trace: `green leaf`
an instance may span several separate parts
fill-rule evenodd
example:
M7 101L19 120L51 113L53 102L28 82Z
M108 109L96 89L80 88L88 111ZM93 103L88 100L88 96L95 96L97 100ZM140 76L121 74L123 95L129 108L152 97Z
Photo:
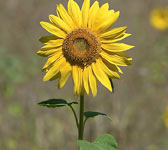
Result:
M82 150L118 150L118 146L113 136L109 134L104 134L102 135L95 140L95 142L91 143L87 141L82 140L78 140L78 146L82 148Z
M113 94L114 92L114 86L113 82L111 78L109 78L111 84L112 90Z
M81 150L102 150L94 144L87 141L82 140L78 140L77 144L79 144L77 145L83 149Z
M112 120L110 116L109 116L104 113L99 112L87 111L89 112L84 112L84 117L85 115L86 119L91 118L93 118L100 115L103 116L107 117L108 119Z
M104 134L102 135L95 140L94 144L95 144L102 148L102 150L117 150L118 148L118 146L113 136L109 134Z
M45 106L50 108L61 107L74 104L79 104L77 102L73 102L69 103L65 100L63 99L48 99L50 100L43 101L39 103L38 104L42 106Z

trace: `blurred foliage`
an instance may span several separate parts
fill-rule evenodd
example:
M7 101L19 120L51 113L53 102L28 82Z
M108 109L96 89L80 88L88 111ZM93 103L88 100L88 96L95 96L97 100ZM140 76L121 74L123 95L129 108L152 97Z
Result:
M151 72L152 76L152 79L155 81L153 82L159 83L161 84L166 83L167 78L168 74L168 50L167 52L168 45L167 41L168 41L167 35L162 35L161 39L158 39L154 46L154 58L155 62L154 60L150 65Z
M23 109L21 105L17 104L13 104L9 105L9 108L8 109L10 114L14 115L15 116L21 116L23 114L23 110L21 109Z
M0 70L3 70L2 75L3 80L8 80L6 81L16 83L23 82L25 80L24 67L24 61L19 58L16 56L8 56L4 53L0 53Z
M0 52L0 69L1 73L0 78L1 76L0 83L1 81L0 88L0 92L1 90L3 94L10 97L14 92L14 84L17 84L22 83L28 80L31 76L36 74L37 72L37 68L36 63L37 65L37 59L35 59L35 56L29 57L29 58L28 62L31 62L31 65L28 65L23 58L18 57L20 56L15 55L11 55L6 52L3 50L1 51Z
M17 147L17 142L13 139L9 139L8 142L8 148L12 150L15 150Z

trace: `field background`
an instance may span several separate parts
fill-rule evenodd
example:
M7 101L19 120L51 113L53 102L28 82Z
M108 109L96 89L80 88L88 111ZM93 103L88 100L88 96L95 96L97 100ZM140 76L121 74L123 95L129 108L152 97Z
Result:
M57 1L59 0L0 0L0 150L72 150L76 149L76 142L77 134L73 116L68 108L48 109L36 105L39 101L51 98L64 98L70 101L78 101L78 97L73 96L72 83L71 78L63 89L58 90L57 85L57 81L51 82L43 82L42 79L45 74L40 71L46 60L46 59L38 56L34 53L43 45L38 40L41 36L48 35L46 31L42 29L39 23L41 21L48 21L48 14L55 14L56 4L62 3L66 6L67 0ZM168 31L159 31L150 25L149 18L151 10L157 7L163 7L168 6L168 0L101 0L100 5L108 1L111 9L120 10L120 17L114 26L128 26L128 33L133 34L127 39L123 41L136 47L127 52L133 59L133 65L123 69L124 73L121 77L123 80L114 80L115 92L113 93L109 92L99 83L97 97L93 99L92 95L85 97L86 110L91 110L103 112L111 116L112 121L102 117L97 117L96 119L88 121L86 126L85 135L86 140L92 141L101 134L106 133L112 134L116 139L119 145L119 150L168 150L168 129L165 125L163 119L163 114L168 103ZM81 7L82 1L77 1Z

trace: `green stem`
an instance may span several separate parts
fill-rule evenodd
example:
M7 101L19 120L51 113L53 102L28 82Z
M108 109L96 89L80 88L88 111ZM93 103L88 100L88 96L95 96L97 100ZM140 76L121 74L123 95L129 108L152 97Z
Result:
M78 123L78 119L76 113L74 109L70 104L69 106L71 109L74 115L76 123L77 129L79 125Z
M85 126L86 122L88 118L85 118L83 125L83 129Z
M79 120L78 133L78 140L83 140L84 125L84 95L81 95L80 98L80 109Z

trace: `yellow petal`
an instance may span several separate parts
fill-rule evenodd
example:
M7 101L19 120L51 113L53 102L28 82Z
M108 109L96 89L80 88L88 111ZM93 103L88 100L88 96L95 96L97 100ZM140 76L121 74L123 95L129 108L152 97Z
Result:
M125 32L126 32L127 27L125 26L123 27L121 27L115 28L102 34L100 34L100 37L105 38L110 38L111 39L117 37L115 36L119 36L119 35L124 33Z
M89 13L90 4L90 0L84 0L82 8L82 15L83 25L82 23L83 27L87 27L88 23Z
M61 52L62 48L58 47L59 48L53 48L55 49L51 48L47 49L44 51L45 50L40 50L35 53L37 54L44 57L53 56L51 55L58 53L56 52Z
M60 72L57 73L57 74L50 79L49 78L50 81L57 80L59 77L60 79Z
M79 82L78 70L78 66L73 66L72 69L72 76L74 87L74 93L77 94Z
M59 80L58 87L61 88L64 86L70 75L72 71L72 67L71 66L67 61L64 67L63 65L63 67L60 71L61 75Z
M118 72L123 73L121 69L116 65L112 64L106 60L107 59L102 58L103 63L111 70L115 72Z
M50 41L51 40L55 40L59 39L55 36L44 36L42 37L38 40L42 43L46 43Z
M129 61L130 60L125 57L120 56L116 54L111 55L106 53L107 52L102 51L100 54L101 56L109 62L116 65L122 66L126 66L131 65L131 62Z
M132 34L125 33L124 34L120 34L120 35L115 37L112 39L106 39L102 38L101 41L101 43L111 43L119 41L124 39L131 35Z
M50 23L46 22L40 22L41 26L49 32L55 35L60 38L65 38L66 36L65 32L64 32L58 28L54 25Z
M113 78L120 79L120 77L117 72L114 71L109 69L102 61L103 60L99 59L97 61L97 65L100 66L101 69L109 76Z
M62 45L64 40L62 39L58 39L54 40L50 40L44 44L50 44L58 46L61 46Z
M62 57L62 58L55 62L48 72L46 74L43 79L43 81L47 81L51 79L53 77L57 75L58 72L59 74L59 72L63 65L64 66L66 62L66 61L64 57Z
M108 12L109 6L109 5L110 4L107 3L103 4L100 8L98 13L102 13L104 16L105 12ZM99 17L101 16L97 16L95 17Z
M74 24L72 18L71 18L62 4L59 4L57 7L57 15L60 16L63 21L72 29L74 29Z
M49 20L59 28L63 30L68 33L72 31L70 27L60 18L56 16L52 15L50 15L49 18Z
M88 27L91 28L93 23L94 21L95 23L95 18L97 17L95 17L99 9L99 5L98 1L95 1L93 5L91 7L89 11L89 16Z
M51 40L45 43L46 45L39 49L42 51L45 51L50 49L54 49L58 47L62 46L63 42L63 39L59 39L55 40Z
M116 66L118 70L118 73L119 71L122 75L123 73L123 71L119 68L121 67Z
M82 21L82 15L79 7L77 3L72 0L69 0L68 5L68 12L71 17L73 21L77 26L77 27L81 27Z
M97 33L103 33L104 32L111 27L114 23L115 21L116 23L117 18L118 20L119 14L121 12L117 11L116 13L111 12L110 14L110 12L108 13L106 18L104 18L104 22L103 20L100 25L96 28Z
M108 13L108 9L109 7L108 3L104 3L106 4L102 5L102 7L97 10L99 11L97 11L93 22L92 23L92 30L95 31L96 31L97 27L101 24L103 23L106 18Z
M122 43L112 43L106 44L108 43L104 44L101 44L101 47L106 50L110 52L120 52L128 50L134 47L134 46L129 45Z
M48 58L48 59L45 65L44 65L42 70L44 71L46 69L56 61L61 58L63 57L63 55L61 51L57 53L52 56L53 57Z
M115 52L115 54L121 57L123 57L128 60L132 60L132 58L128 56L128 55L123 52Z
M94 74L93 73L91 66L88 66L89 78L89 83L92 93L94 97L97 95L97 80Z
M57 52L57 49L52 49L45 51L39 50L35 53L38 54L38 55L43 57L47 57Z
M99 68L101 67L97 64L97 60L96 63L92 63L92 68L94 73L96 77L101 83L103 85L108 89L111 91L112 91L112 89L110 81L108 77L102 69L103 68Z
M89 95L89 83L88 85L89 79L89 72L88 67L86 67L85 66L84 71L83 75L84 73L83 77L83 81L85 90L88 95Z

